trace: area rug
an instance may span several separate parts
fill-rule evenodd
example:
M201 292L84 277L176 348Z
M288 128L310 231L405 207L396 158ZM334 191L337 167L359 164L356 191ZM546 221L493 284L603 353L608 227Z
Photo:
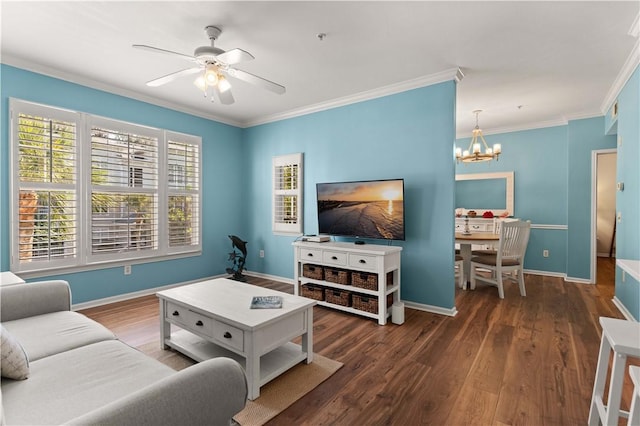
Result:
M313 363L309 364L302 363L297 365L272 381L260 388L260 397L253 401L247 401L246 407L234 417L235 421L243 426L261 426L291 405L327 379L343 366L343 364L314 353Z
M234 417L234 420L242 426L261 426L284 410L330 377L344 365L341 363L314 353L313 363L309 364L302 362L265 385L260 390L260 397L253 401L248 401L244 409ZM194 361L174 351L161 349L159 343L155 341L137 346L141 351L175 369L180 370L194 364Z

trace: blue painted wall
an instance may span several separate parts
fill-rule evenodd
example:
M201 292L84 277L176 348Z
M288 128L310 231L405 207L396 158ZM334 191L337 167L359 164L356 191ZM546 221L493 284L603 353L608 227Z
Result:
M534 225L559 225L566 228L567 220L567 125L546 128L490 135L486 136L487 144L502 143L502 153L498 161L475 164L460 163L456 167L456 174L504 172L514 171L514 216L524 220L531 220L533 227L525 259L525 269L544 271L561 274L566 272L566 229L536 229ZM467 148L469 143L469 138L457 140L455 146ZM544 249L549 250L550 255L547 259L541 255ZM544 152L554 152L550 157Z
M491 135L486 136L488 144L501 143L503 152L498 161L476 164L458 164L455 169L457 174L514 171L514 216L533 223L525 260L525 269L563 274L571 278L590 279L590 223L591 189L591 150L615 147L615 136L605 136L604 131L604 117L570 121L568 125ZM456 145L467 149L469 138L457 140ZM542 252L548 249L550 256L544 259Z
M622 214L622 220L617 223L616 242L616 255L617 259L640 260L640 123L640 68L637 68L625 85L618 97L618 111L617 127L618 135L622 142L618 148L617 165L617 182L624 182L624 191L618 191L616 198L616 210ZM636 320L640 320L640 284L627 275L624 283L621 278L621 271L617 267L615 296L627 309Z
M454 165L451 142L455 136L455 83L449 82L247 129L241 129L1 64L0 169L0 270L9 269L8 166L8 97L13 97L176 131L203 136L203 256L134 266L132 275L124 276L121 267L39 278L63 278L72 284L74 304L223 273L228 264L229 234L237 234L249 241L248 270L288 278L293 277L292 237L274 236L271 230L271 157L296 152L305 152L304 233L316 233L315 188L316 182L404 177L405 185L407 241L393 243L403 246L402 299L447 308L454 307L453 246L454 173L515 171L515 215L539 225L562 225L569 229L533 229L524 267L586 279L589 274L588 252L591 150L615 147L615 136L603 136L616 131L624 138L624 154L618 156L618 180L625 180L625 191L618 196L617 207L625 219L618 230L617 249L619 258L640 259L640 233L637 220L628 219L640 217L640 178L637 165L640 161L639 99L640 81L637 69L619 97L619 118L614 124L601 118L571 121L568 125L487 136L490 143L502 143L503 153L498 162L474 165ZM616 296L639 319L639 285L628 276L623 286L617 273ZM550 258L542 258L542 249L550 250ZM468 139L456 141L458 146L468 146ZM265 249L265 259L257 256L259 249Z
M603 135L604 117L597 118L569 121L567 138L568 144L568 208L567 261L567 279L590 279L591 251L591 200L592 190L591 186L592 150L616 148L616 136Z
M228 265L226 256L232 247L227 235L233 233L241 234L246 218L244 214L244 201L241 196L246 185L238 169L243 160L241 129L142 102L8 66L2 64L0 78L2 91L0 101L1 108L0 161L0 270L9 270L9 137L8 98L12 97L145 125L202 136L203 142L203 251L201 256L133 266L131 275L124 276L122 267L113 267L94 271L44 277L38 279L64 279L70 282L72 288L74 303L78 303L200 278L222 273Z
M260 259L254 254L248 261L248 268L276 276L293 277L293 238L273 235L271 231L271 160L272 156L304 152L304 233L318 233L315 184L321 182L399 178L405 178L406 241L393 243L402 246L402 299L419 303L449 308L454 307L453 256L454 164L451 145L455 137L455 83L451 81L398 94L247 129L244 136L247 152L250 194L247 208L251 211L246 235L255 253L260 249L265 249L265 259Z

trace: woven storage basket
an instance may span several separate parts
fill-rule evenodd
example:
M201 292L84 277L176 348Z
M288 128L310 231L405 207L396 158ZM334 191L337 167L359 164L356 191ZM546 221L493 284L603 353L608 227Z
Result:
M311 264L304 264L303 267L303 276L309 278L319 280L323 280L323 270L322 266L315 265Z
M371 313L378 314L378 298L374 296L367 296L355 293L352 293L352 307L359 310ZM393 302L393 295L389 294L387 297L387 308L389 309Z
M351 293L347 291L334 289L326 289L325 294L325 301L329 303L344 306L351 306Z
M301 296L316 300L324 300L324 288L319 286L312 285L306 284L308 285L302 285L300 289Z
M349 285L349 271L329 267L325 267L324 272L325 280L329 282L345 285Z
M351 283L354 287L363 288L369 290L378 290L378 278L377 274L362 272L351 272Z

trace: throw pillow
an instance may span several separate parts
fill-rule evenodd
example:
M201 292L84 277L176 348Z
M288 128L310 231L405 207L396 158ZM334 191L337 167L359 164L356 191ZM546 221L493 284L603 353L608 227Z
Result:
M29 364L27 356L23 348L17 340L2 326L0 326L0 368L2 377L17 380L23 380L29 377Z

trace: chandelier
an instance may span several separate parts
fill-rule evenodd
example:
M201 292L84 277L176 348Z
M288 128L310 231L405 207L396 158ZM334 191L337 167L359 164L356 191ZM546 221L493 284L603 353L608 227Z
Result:
M497 161L501 152L501 144L494 144L493 148L489 147L484 138L482 132L478 124L478 115L483 110L474 110L473 112L476 116L476 125L472 133L472 137L468 149L463 151L461 148L456 147L455 154L456 162L470 163L481 162L485 162L494 159ZM484 152L482 152L482 146L480 142L481 141L484 147Z

